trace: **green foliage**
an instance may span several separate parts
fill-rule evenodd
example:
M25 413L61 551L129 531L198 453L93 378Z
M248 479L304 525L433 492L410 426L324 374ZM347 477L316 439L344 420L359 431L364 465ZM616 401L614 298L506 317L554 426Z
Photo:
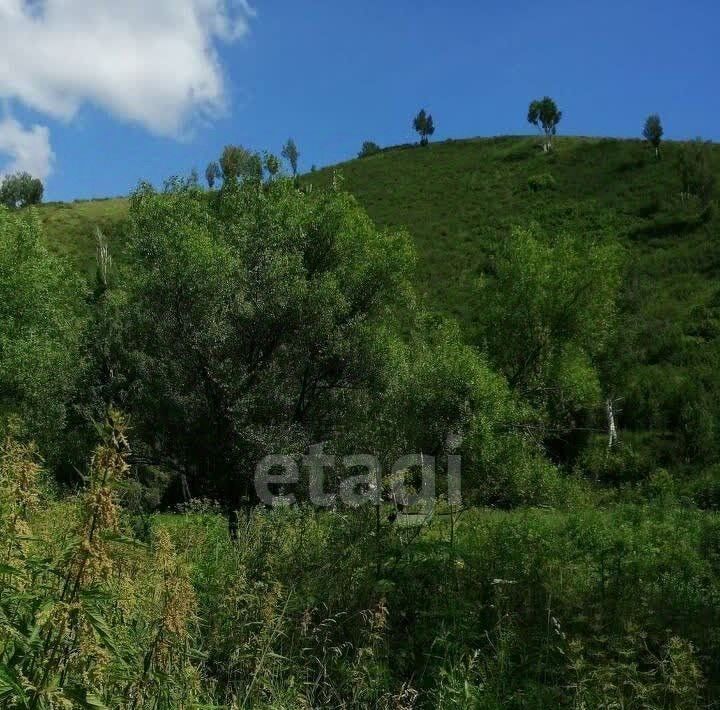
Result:
M643 131L643 137L655 148L656 157L660 156L659 149L664 131L659 114L651 114L646 120Z
M223 190L212 203L201 193L182 187L161 194L144 185L132 196L131 279L129 285L126 370L135 382L127 404L147 444L161 437L164 453L180 462L180 470L189 471L191 486L235 502L248 495L255 466L267 453L302 452L309 444L332 437L332 431L348 429L360 404L377 391L385 369L385 319L396 305L409 301L413 253L405 232L378 231L352 198L337 192L307 196L288 180L274 180L261 192L252 184Z
M58 438L65 424L67 398L74 385L81 323L79 309L82 292L80 280L63 261L49 254L42 243L40 222L35 211L16 213L0 206L0 425L6 424L8 415L19 415L22 420L22 430L42 442L44 455L54 454Z
M697 198L703 207L707 207L713 198L716 181L716 176L712 162L712 149L711 144L699 138L684 145L679 157L679 170L682 187L682 193L685 198L692 196Z
M684 491L698 507L705 510L716 511L720 510L720 465L715 464L702 472L696 477L685 484Z
M362 158L371 156L381 152L380 146L376 143L372 141L365 141L362 146L360 153L358 154L358 158Z
M264 159L264 167L267 171L271 179L277 176L280 171L280 163L278 159L275 155L270 153L266 153Z
M0 581L0 701L4 707L20 710L43 708L107 708L111 707L168 708L195 706L211 698L200 686L200 678L188 640L195 609L195 595L185 566L178 557L166 531L155 531L152 550L128 536L120 519L118 496L128 472L127 458L129 454L122 416L112 412L103 434L104 442L96 450L90 466L87 488L77 501L55 505L44 525L38 523L44 501L40 481L40 471L34 451L8 439L0 449Z
M0 205L4 205L9 208L25 207L31 205L36 205L42 202L44 188L41 180L34 178L26 172L20 172L13 175L5 175L0 186Z
M213 189L217 180L222 176L222 172L220 167L217 162L213 161L208 164L206 169L205 174L206 179L209 189Z
M344 166L344 184L358 199L338 191L339 176L321 170L298 189L294 181L243 177L208 195L187 180L170 180L162 193L143 185L133 196L127 249L124 202L87 203L0 214L0 386L8 431L36 435L45 455L63 419L70 466L84 469L89 487L78 497L56 501L45 494L35 447L8 439L0 452L0 705L12 707L148 707L401 707L565 707L710 708L720 692L719 525L716 519L720 409L720 304L714 211L689 216L676 201L678 144L663 148L672 161L648 161L641 142L559 139L551 157L538 155L529 138L439 144L428 151L398 150ZM166 493L170 472L182 472L193 490L237 506L259 456L267 452L301 453L320 440L336 452L373 450L384 459L419 448L443 465L452 452L463 456L463 509L438 501L432 519L415 529L394 522L393 507L330 511L249 509L233 544L215 503L190 505L191 515L147 517ZM114 267L100 270L84 330L75 311L82 298L67 268L41 245L72 255L84 270L94 269L95 228L102 219ZM114 401L132 410L133 458L120 417L111 414L89 467L78 466L99 432L90 428ZM602 406L609 392L617 399L620 442L608 450ZM547 159L563 191L530 191L527 175L548 175ZM704 154L686 161L713 176L718 156L711 146L690 146ZM597 429L575 457L562 448L577 430ZM421 276L415 280L414 251L400 224L412 228ZM69 416L64 405L79 375Z
M290 137L281 152L281 156L290 164L293 176L296 176L298 171L299 152L294 140Z
M542 99L532 101L529 106L527 118L528 122L544 132L545 138L544 149L546 152L552 149L553 145L553 138L557 132L557 127L562 118L562 113L558 108L555 102L552 98L546 96Z
M542 237L536 229L516 229L500 247L492 264L491 274L483 280L477 307L484 326L481 344L486 343L492 360L506 377L511 386L548 415L548 424L554 428L570 426L581 412L599 406L602 396L596 360L605 348L612 330L616 307L616 296L621 277L619 248L611 240L563 235L550 239Z
M224 148L224 150L219 162L224 184L229 185L235 184L238 180L259 181L262 179L262 159L260 155L241 146L229 145Z
M556 189L557 184L553 176L549 172L531 176L528 179L528 187L531 192L551 191Z
M413 120L413 128L419 135L421 139L420 144L424 146L428 145L429 137L433 135L435 131L434 121L432 115L427 113L425 109L421 109L417 116Z

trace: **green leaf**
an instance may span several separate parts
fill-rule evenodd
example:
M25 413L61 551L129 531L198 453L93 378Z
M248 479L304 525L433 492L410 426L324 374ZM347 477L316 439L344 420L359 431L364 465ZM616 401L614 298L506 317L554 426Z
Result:
M12 669L5 665L0 663L0 698L6 699L14 694L15 700L24 703L28 703L28 698L26 693L17 676Z

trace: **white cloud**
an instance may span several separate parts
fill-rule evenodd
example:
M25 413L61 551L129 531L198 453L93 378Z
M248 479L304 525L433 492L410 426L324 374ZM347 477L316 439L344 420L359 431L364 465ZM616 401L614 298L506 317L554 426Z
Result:
M244 0L0 0L0 97L18 100L37 111L66 120L72 119L84 102L91 102L118 117L139 123L156 134L180 136L193 117L215 115L225 107L225 86L216 51L217 41L231 42L246 35L253 12Z
M0 121L0 155L9 155L10 163L4 166L0 173L4 174L24 171L44 181L50 173L54 157L50 144L48 127L35 125L26 130L17 120L8 117Z

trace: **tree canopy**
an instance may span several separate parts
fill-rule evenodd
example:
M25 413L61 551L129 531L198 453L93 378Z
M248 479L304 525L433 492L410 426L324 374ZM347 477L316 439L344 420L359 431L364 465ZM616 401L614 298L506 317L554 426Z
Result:
M292 138L289 138L282 150L281 154L290 164L293 176L296 176L298 171L299 152L295 142Z
M217 162L213 161L208 164L205 173L206 180L209 188L213 189L217 180L221 178L222 174L220 167Z
M612 330L621 273L621 254L616 244L607 238L592 239L561 234L553 239L546 238L535 229L515 229L510 237L502 244L494 261L491 274L483 279L479 303L480 317L484 326L481 334L492 361L506 377L511 387L536 408L555 428L571 426L574 417L603 401L597 358L602 354Z
M41 203L44 191L44 187L41 180L34 178L26 172L19 172L14 174L5 176L0 187L0 204L10 208L18 208Z
M165 452L182 464L196 492L212 492L227 500L246 495L255 464L268 453L300 453L311 443L321 441L347 426L358 399L374 388L384 368L385 314L397 303L408 298L413 257L408 236L403 232L378 232L351 196L332 192L314 199L297 190L290 180L277 179L261 191L242 185L222 190L211 204L199 192L180 186L167 193L158 193L145 184L133 195L131 211L133 277L128 291L132 324L129 348L134 380L132 410L149 441L159 439Z
M643 131L643 137L655 148L656 157L660 157L659 148L664 131L659 114L651 114L646 120Z
M527 119L530 124L535 125L538 129L543 131L545 138L543 148L546 152L552 150L553 138L556 134L558 125L562 118L562 113L558 108L555 101L546 95L543 99L532 101L529 106Z
M433 135L435 131L435 127L433 118L431 114L427 113L425 109L421 109L417 116L413 119L413 128L421 136L421 145L426 146L429 141L429 137Z
M258 181L262 179L262 159L260 155L241 146L235 145L229 145L224 148L220 161L220 167L224 183L229 184L237 182L239 180L253 180Z

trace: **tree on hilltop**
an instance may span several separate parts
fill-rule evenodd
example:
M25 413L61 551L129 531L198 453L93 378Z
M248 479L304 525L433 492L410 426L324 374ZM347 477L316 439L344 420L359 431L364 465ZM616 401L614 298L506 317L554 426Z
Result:
M282 150L281 154L289 163L292 170L293 176L297 176L298 169L299 151L293 139L289 138Z
M427 113L423 108L413 120L413 128L421 137L420 145L425 146L429 144L429 137L433 135L435 131L434 121L432 115Z
M224 148L223 153L220 159L220 166L224 183L233 183L239 180L253 180L260 181L262 178L262 159L260 155L241 146L237 145L229 145Z
M41 203L44 191L44 187L40 179L34 178L27 172L19 172L14 174L5 176L0 187L0 203L12 209Z
M659 114L651 114L646 120L643 131L644 138L654 147L656 158L660 158L660 152L659 150L662 137L664 132Z
M213 189L216 182L221 176L221 171L220 167L217 162L213 161L208 164L205 173L206 181L207 181L209 189Z
M558 125L563 115L552 98L546 96L542 99L532 101L529 107L527 119L530 124L534 125L544 133L545 141L543 145L544 152L548 152L552 150L553 144L553 138L556 134Z

